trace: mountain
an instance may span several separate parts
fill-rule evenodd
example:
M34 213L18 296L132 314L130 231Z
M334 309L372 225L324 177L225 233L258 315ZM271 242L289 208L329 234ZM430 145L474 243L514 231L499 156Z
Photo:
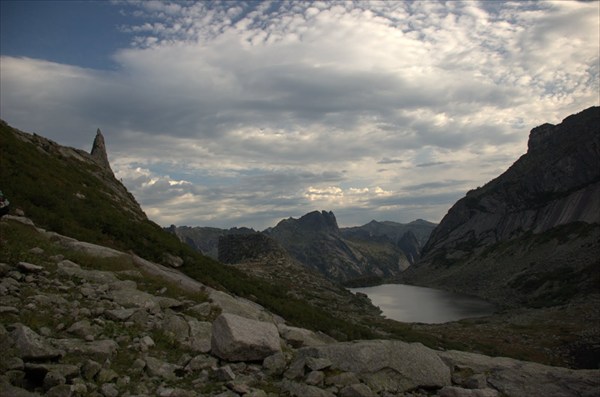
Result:
M600 273L600 107L593 107L564 119L559 125L545 124L531 130L527 152L504 173L480 188L471 191L454 205L433 232L423 251L421 261L402 276L408 282L450 289L477 295L499 302L516 305L544 306L562 303L597 292Z
M219 241L220 237L228 235L247 234L256 233L253 229L243 227L239 228L224 229L209 227L201 227L179 226L172 225L166 229L168 232L176 235L179 239L181 241L189 245L199 252L214 259L218 259L219 245Z
M436 224L420 219L415 221L405 224L388 221L380 222L374 220L362 226L345 228L340 228L343 238L354 240L363 240L367 241L371 240L382 241L383 238L388 240L400 248L405 254L412 265L420 258L420 251L427 241Z
M356 285L377 282L384 278L396 277L411 264L401 249L387 238L375 239L346 239L339 228L334 214L330 211L314 211L303 216L298 219L290 218L280 221L274 228L266 229L264 233L276 240L289 252L291 256L309 268L318 271L331 280Z

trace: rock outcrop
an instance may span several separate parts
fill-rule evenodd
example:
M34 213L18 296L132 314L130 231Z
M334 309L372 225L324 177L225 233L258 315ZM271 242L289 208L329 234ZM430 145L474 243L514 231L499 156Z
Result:
M98 129L92 146L91 153L92 158L100 165L106 169L112 172L108 158L107 153L104 137L99 129Z
M547 282L558 283L555 290L580 289L577 283L561 284L579 277L590 280L597 280L598 268L594 263L597 257L597 244L582 243L600 223L600 107L592 107L578 114L570 116L557 126L546 124L531 130L528 151L504 173L484 186L470 192L455 204L433 232L423 251L423 257L419 264L410 268L404 275L404 279L410 282L452 289L487 297L499 301L503 300L499 293L521 300L540 293L539 289ZM486 261L498 258L500 250L505 251L503 256L515 255L508 267L488 265ZM548 249L562 253L560 262L548 257ZM519 290L519 283L528 280L525 287ZM528 257L528 262L521 256L523 249Z

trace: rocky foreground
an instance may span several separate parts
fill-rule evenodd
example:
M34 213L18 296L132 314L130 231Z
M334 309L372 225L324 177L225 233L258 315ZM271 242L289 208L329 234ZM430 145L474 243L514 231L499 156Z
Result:
M130 254L76 240L37 228L26 217L7 217L0 222L2 256L4 263L0 263L0 348L3 354L0 364L0 396L176 396L315 396L362 397L375 396L600 396L600 370L575 370L457 351L436 351L417 343L411 344L393 340L338 342L326 335L288 325L284 320L252 302L205 286L173 269L152 263Z

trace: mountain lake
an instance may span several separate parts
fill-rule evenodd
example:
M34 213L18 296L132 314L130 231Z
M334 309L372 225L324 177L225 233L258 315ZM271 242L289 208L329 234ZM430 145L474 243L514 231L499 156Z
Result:
M354 293L359 292L367 295L375 306L379 307L386 318L404 322L429 323L429 324L449 322L467 318L487 316L494 313L496 306L479 298L437 289L401 284L385 284L377 286L358 288L349 288Z

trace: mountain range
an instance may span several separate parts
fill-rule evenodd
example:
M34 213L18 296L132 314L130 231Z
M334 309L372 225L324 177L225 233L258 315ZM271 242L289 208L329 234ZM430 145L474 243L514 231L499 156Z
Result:
M373 221L363 226L347 228L339 228L334 214L330 211L313 211L299 218L290 218L280 221L276 226L266 229L261 233L278 242L292 257L307 268L318 271L330 280L356 286L381 283L383 280L397 277L419 258L421 249L435 225L422 219L406 224L386 221L382 222ZM204 254L220 260L220 241L224 236L253 234L258 232L247 228L217 229L219 228L181 226L173 225L167 229L181 240Z

